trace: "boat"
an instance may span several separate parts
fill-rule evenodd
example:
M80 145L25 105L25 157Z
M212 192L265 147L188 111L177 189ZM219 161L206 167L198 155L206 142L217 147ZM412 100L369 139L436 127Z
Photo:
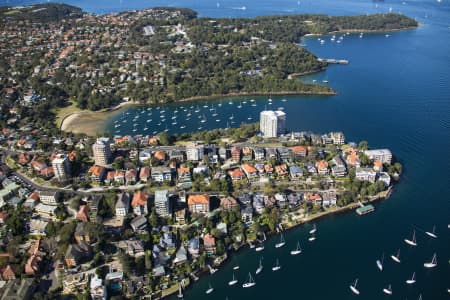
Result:
M146 122L148 123L152 121L152 119L148 119Z
M358 278L357 278L354 283L353 285L350 285L350 289L354 294L359 295L360 293L360 292L357 288Z
M238 270L240 267L237 265L233 267L233 270Z
M194 111L196 113L200 112L200 110L198 106L197 107Z
M187 127L185 125L181 125L180 128L183 129Z
M214 109L214 113L211 115L214 117L218 115L215 108Z
M406 283L410 285L415 283L416 281L415 276L415 272L414 272L411 278L411 279L406 280Z
M234 115L232 114L229 118L230 120L234 119Z
M279 242L275 244L275 248L280 248L284 246L285 245L285 241L283 236L281 233L280 238L280 242Z
M201 121L199 122L204 123L206 122L206 118L204 114L203 117Z
M146 131L150 128L146 127L142 130Z
M252 120L252 117L249 117L246 119L251 120Z
M413 234L411 241L410 239L404 239L405 243L406 243L412 246L417 246L416 238L415 234L415 230L414 229Z
M314 234L312 236L307 239L311 242L312 242L316 240L316 238Z
M219 119L214 120L217 122L218 122L222 121Z
M433 238L437 238L437 236L435 232L435 226L433 226L433 228L431 232L427 231L424 232L429 236Z
M285 102L288 100L284 98L280 101Z
M424 267L427 268L433 268L437 266L437 257L435 252L433 256L431 262L425 263L424 262Z
M249 288L255 286L256 284L249 271L249 277L248 281L243 284L242 287L245 288Z
M254 251L259 252L264 250L264 244L260 244L259 246L254 249L256 250Z
M279 265L279 261L277 257L276 261L275 266L272 267L272 271L277 271L281 269L281 266Z
M392 260L398 263L402 262L400 260L400 250L399 248L396 255L391 255Z
M379 270L382 271L383 269L384 253L382 254L382 258L381 260L377 260L376 263Z
M263 268L262 261L261 257L260 260L259 265L256 271L255 272L256 275L262 272Z
M179 293L178 291L177 297L181 299L182 298L183 298L182 290L181 285L180 283L179 285Z
M386 34L385 37L387 38L391 35L388 34Z
M296 249L291 251L290 254L292 255L296 255L300 254L302 250L301 249L299 242L297 242L297 246Z
M238 106L236 107L240 109L242 108L242 103L240 102Z
M315 223L313 226L313 230L312 228L309 232L310 234L314 234L317 230Z
M229 287L230 286L235 285L238 281L235 277L234 272L233 275L232 280L228 282Z
M211 285L209 282L209 287L206 291L206 294L209 294L213 292L214 291L214 287L213 289Z
M390 284L388 287L383 289L383 292L388 295L392 295L392 289Z

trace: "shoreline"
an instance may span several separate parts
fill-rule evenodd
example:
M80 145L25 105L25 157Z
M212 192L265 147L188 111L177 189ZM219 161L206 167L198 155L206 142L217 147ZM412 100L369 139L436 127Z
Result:
M344 206L331 211L322 212L314 214L308 217L302 218L301 221L293 225L286 227L283 226L283 223L278 223L283 227L283 231L293 230L301 226L314 220L320 220L320 219L338 214L349 213L359 207L359 202L354 202ZM388 199L392 193L394 185L390 185L388 189L379 193L366 201L362 202L365 205L376 202ZM220 262L222 263L212 266L218 269L219 271L219 267L230 262L230 258L239 254L247 244L242 244L238 249L231 252L225 254L225 259ZM210 275L207 268L196 271L195 275L201 278ZM267 237L271 237L277 234L277 231L273 232L267 233ZM160 299L165 298L175 294L177 290L172 293L165 295ZM195 283L196 282L192 282L192 284L188 285L185 290L194 287Z
M301 38L324 36L339 33L344 33L344 34L348 32L351 33L381 33L396 32L410 30L416 29L422 25L423 24L419 23L418 26L408 27L397 29L393 29L375 30L371 30L367 29L363 30L359 29L342 29L322 34L311 33L303 35Z
M63 117L59 128L61 131L70 132L77 134L85 134L89 136L95 136L104 125L106 120L111 116L111 114L122 108L129 106L139 106L162 105L158 103L153 104L134 102L136 101L129 101L125 102L122 102L116 106L98 111L83 111L70 113ZM223 94L215 94L207 96L197 96L181 99L173 102L163 103L166 104L172 104L190 102L204 100L214 100L233 97L256 96L273 96L294 95L311 96L315 95L320 96L332 96L338 94L334 91L313 93L314 92L284 91L278 92L247 92ZM321 69L321 70L299 74L292 74L289 76L297 77L320 72L325 69Z

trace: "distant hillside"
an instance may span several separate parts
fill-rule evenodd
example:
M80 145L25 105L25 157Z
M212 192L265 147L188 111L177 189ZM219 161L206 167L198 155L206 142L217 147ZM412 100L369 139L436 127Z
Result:
M76 18L81 17L83 13L81 9L77 7L65 4L51 3L44 4L40 4L29 6L0 6L0 22L14 21L27 20L32 20L36 22L48 22L59 21L63 19L72 18Z

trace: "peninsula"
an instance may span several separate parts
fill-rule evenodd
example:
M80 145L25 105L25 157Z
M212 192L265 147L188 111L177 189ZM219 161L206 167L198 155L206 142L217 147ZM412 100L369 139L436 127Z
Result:
M259 124L243 124L239 127L170 135L164 131L153 135L102 136L94 137L62 131L54 125L56 109L92 111L109 110L122 103L160 103L153 109L164 109L164 103L214 95L281 93L332 94L332 90L322 85L301 83L290 75L320 71L328 65L297 44L303 35L355 30L361 31L398 30L418 26L414 20L395 14L347 17L330 17L322 15L301 15L230 19L197 18L196 13L190 9L162 8L102 15L86 14L76 7L60 4L42 4L24 7L4 7L0 9L0 97L0 270L2 298L39 299L131 299L150 295L154 299L180 292L203 274L215 272L228 257L246 245L262 251L266 236L329 214L351 209L388 196L401 174L402 168L389 149L370 149L367 142L349 142L341 131L322 134L285 131L286 112L280 111L262 111ZM140 108L139 115L147 117L153 106Z
M21 101L26 106L34 106L36 121L43 122L41 114L48 116L48 110L70 105L94 111L114 106L121 102L130 100L146 104L170 102L201 97L246 94L320 94L331 95L335 92L325 85L303 83L291 75L321 71L328 65L298 44L301 38L308 34L325 34L338 31L387 31L413 28L418 25L415 20L399 14L382 14L362 16L334 17L323 15L282 15L251 18L198 18L196 12L189 9L173 8L156 8L101 15L83 13L79 8L62 4L40 4L26 7L1 7L0 12L0 28L3 35L0 39L0 73L2 77L0 94L12 102Z

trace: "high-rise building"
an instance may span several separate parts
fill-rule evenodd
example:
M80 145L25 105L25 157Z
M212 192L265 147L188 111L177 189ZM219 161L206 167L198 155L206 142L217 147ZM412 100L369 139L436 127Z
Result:
M286 113L282 111L278 110L276 111L262 111L260 114L260 130L264 137L276 137L281 134L285 132Z
M155 207L156 213L160 216L169 216L171 213L171 208L169 200L169 195L167 190L158 190L156 191L155 192Z
M105 137L100 137L102 138L97 138L97 140L95 144L94 143L92 147L95 163L97 165L104 166L108 165L111 156L110 143L110 139Z
M52 161L52 165L54 173L56 179L60 181L64 181L68 179L70 175L70 166L68 156L65 154L58 154Z
M188 161L199 161L203 159L204 151L204 146L203 144L199 144L195 142L190 142L186 144L186 157Z

